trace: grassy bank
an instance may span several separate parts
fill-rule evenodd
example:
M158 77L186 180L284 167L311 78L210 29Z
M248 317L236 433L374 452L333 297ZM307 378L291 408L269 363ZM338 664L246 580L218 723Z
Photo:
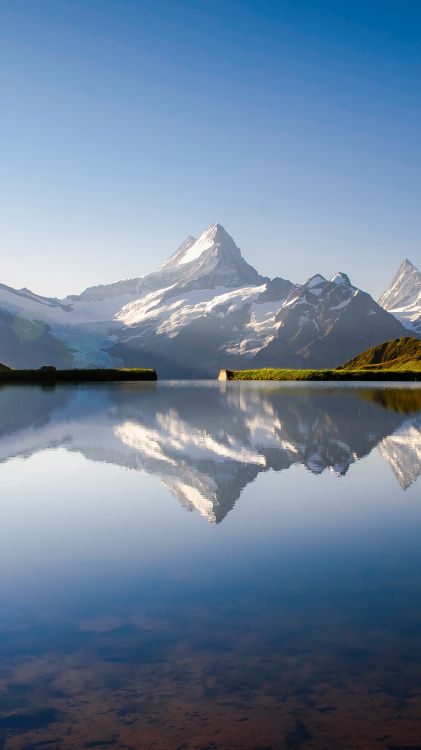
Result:
M115 369L82 369L56 370L52 368L35 370L18 370L8 369L0 370L0 384L24 383L33 384L31 383L52 384L60 382L80 383L89 382L147 381L157 381L157 374L155 370L151 368Z
M390 370L382 369L378 370L370 369L341 370L293 369L264 368L253 370L227 370L220 373L219 380L239 381L262 380L285 381L348 381L352 380L359 381L421 381L421 370ZM227 373L225 378L221 373Z
M390 371L417 371L421 370L421 342L418 338L406 336L396 339L387 341L366 350L344 364L340 369L349 369L353 370L368 369L372 370L384 369Z

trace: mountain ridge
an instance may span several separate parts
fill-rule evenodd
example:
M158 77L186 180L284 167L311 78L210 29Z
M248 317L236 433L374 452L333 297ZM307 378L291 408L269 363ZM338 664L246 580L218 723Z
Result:
M365 349L386 340L403 336L407 331L397 317L377 304L369 294L353 286L346 272L337 272L329 280L316 273L303 284L296 284L280 276L273 279L263 276L243 259L240 249L222 225L215 223L206 228L197 239L190 235L157 271L131 279L90 287L78 295L70 295L63 299L41 297L25 289L18 291L0 284L0 357L14 367L37 366L39 359L35 334L29 345L26 330L43 331L42 364L83 367L154 366L163 377L214 377L220 367L237 368L242 365L298 367L335 367Z

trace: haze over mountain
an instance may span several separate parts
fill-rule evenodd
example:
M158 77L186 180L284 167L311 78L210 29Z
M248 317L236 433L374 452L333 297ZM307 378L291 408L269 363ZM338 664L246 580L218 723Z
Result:
M198 238L188 237L158 271L136 278L88 288L82 294L69 296L62 300L38 296L27 289L17 290L0 285L0 361L15 367L38 367L46 363L58 366L154 366L161 376L213 377L220 367L265 366L305 367L334 367L351 358L362 350L387 340L405 335L406 331L401 321L374 301L369 294L353 286L345 272L338 272L328 280L317 274L299 285L281 277L271 279L261 275L245 261L234 241L220 224L212 224Z

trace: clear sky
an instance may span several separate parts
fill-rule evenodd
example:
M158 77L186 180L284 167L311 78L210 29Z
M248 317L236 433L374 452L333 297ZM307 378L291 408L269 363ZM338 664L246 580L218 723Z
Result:
M0 0L0 212L1 282L55 296L81 291L85 286L141 275L158 267L189 233L196 235L210 223L221 222L240 247L245 258L262 273L301 281L317 272L327 275L346 270L354 283L378 295L405 256L421 266L421 0L7 0Z

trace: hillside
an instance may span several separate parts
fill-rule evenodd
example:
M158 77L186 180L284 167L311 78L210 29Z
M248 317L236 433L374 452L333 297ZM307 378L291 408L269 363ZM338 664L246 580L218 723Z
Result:
M5 365L1 363L0 364L0 371L10 371L11 368L10 368Z
M421 370L421 341L413 337L403 337L391 340L370 348L355 357L344 364L340 369L376 369L411 370Z

